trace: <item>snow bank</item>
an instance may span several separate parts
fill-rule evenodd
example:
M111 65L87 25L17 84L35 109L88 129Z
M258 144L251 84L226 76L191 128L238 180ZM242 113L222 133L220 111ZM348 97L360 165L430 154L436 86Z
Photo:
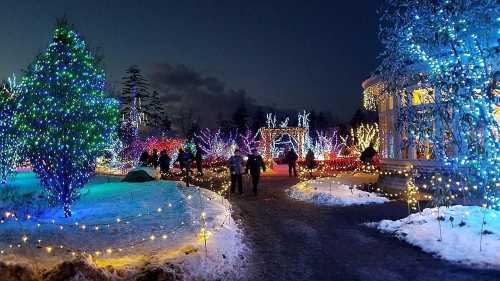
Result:
M26 264L37 270L49 270L62 262L78 258L89 258L100 267L111 266L116 269L132 271L147 264L161 265L170 262L177 264L181 267L187 280L199 278L212 279L224 277L236 278L245 248L242 242L241 232L231 216L231 206L229 202L214 192L196 187L185 187L179 183L168 181L154 181L142 183L131 183L119 182L117 178L97 176L83 189L81 198L72 207L73 216L65 219L61 207L47 207L36 215L20 218L5 215L0 227L0 261L12 264ZM20 195L41 190L38 181L32 173L20 173L12 185ZM1 210L4 202L0 201ZM18 210L10 210L15 214Z
M340 206L358 205L371 204L381 204L389 201L387 198L379 196L377 194L356 189L354 185L349 185L338 182L333 178L326 178L318 180L312 180L301 182L287 190L288 194L291 198L316 204Z
M500 211L486 210L477 206L465 206L457 205L449 208L442 207L439 209L441 220L438 220L438 208L432 208L425 209L420 213L413 214L403 219L394 221L390 220L383 220L373 225L383 232L394 233L397 237L430 253L449 261L462 263L475 266L500 269ZM482 249L480 252L480 237L483 214L486 214L485 234L482 239ZM441 222L441 228L442 240L440 240L439 227L439 222Z

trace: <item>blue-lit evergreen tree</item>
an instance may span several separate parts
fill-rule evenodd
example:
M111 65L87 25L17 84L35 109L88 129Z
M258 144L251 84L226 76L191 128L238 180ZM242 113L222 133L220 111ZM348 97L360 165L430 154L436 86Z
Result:
M79 189L87 183L90 176L94 173L96 157L104 151L110 142L119 120L118 102L105 94L105 74L98 59L89 51L85 42L75 30L65 21L59 21L53 35L53 40L43 54L39 55L29 67L21 83L22 90L20 95L18 113L20 128L26 140L26 151L32 165L48 195L49 203L63 203L65 217L71 216L70 206L79 196Z
M380 36L385 49L382 55L382 63L379 69L385 81L393 82L387 91L403 100L407 94L398 87L407 83L419 82L434 88L435 98L432 107L436 121L436 135L430 136L433 144L437 146L444 144L443 135L449 135L453 145L454 155L448 158L443 148L437 149L442 152L438 157L444 159L461 178L461 184L469 188L481 191L485 199L485 206L492 208L500 208L497 194L500 171L500 151L499 126L494 117L494 110L499 104L499 97L493 94L495 85L494 74L499 70L500 60L498 42L498 28L500 24L500 5L494 0L475 1L471 0L406 0L400 1L388 0L382 10ZM411 121L415 118L406 116L406 120Z

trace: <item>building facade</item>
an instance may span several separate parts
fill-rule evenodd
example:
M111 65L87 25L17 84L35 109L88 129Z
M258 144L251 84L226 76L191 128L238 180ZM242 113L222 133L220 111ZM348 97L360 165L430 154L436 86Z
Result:
M380 143L379 154L381 161L379 186L389 189L404 189L410 170L422 175L432 175L438 172L446 172L448 168L443 160L454 156L457 150L452 140L452 131L440 121L444 119L435 115L453 111L450 109L437 108L445 103L441 101L442 97L431 86L416 82L414 83L406 81L406 87L396 95L387 95L384 83L379 77L374 76L362 82L363 94L363 102L366 109L378 111L379 119L379 139ZM493 91L493 96L500 96L500 82L496 82L497 87ZM495 119L500 123L500 107L496 107L495 112Z

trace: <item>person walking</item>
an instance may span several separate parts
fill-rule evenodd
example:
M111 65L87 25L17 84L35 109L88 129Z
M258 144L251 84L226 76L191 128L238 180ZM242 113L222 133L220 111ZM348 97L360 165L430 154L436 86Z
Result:
M149 154L147 150L144 150L140 156L139 161L139 166L147 167L149 164L149 158L150 158Z
M148 161L149 161L149 165L153 167L156 170L159 164L158 159L159 158L158 151L157 149L153 149L153 151Z
M240 155L240 151L241 150L237 149L234 151L234 155L230 157L228 161L228 165L230 170L231 183L230 188L230 192L231 194L235 192L236 184L238 184L238 193L241 195L243 192L242 177L244 161L242 156Z
M296 162L298 158L298 156L294 150L293 148L287 152L285 159L288 165L289 177L292 177L292 171L294 177L297 177Z
M306 164L306 166L309 171L310 176L311 178L313 177L312 172L316 165L315 164L315 159L313 151L310 149L309 149L306 155L306 160L305 158Z
M247 174L250 170L250 174L252 179L253 192L256 197L258 192L257 188L259 183L260 178L260 174L261 168L264 173L266 170L265 164L261 155L259 155L257 150L253 148L252 153L252 155L249 155L246 166L246 172Z
M164 178L169 174L170 164L171 159L168 154L166 150L162 150L160 153L159 162L161 177Z
M360 158L360 159L365 165L372 164L373 160L373 158L376 154L377 153L375 149L374 148L374 144L372 141L369 146L361 153Z
M196 148L195 160L196 164L197 172L199 176L203 176L203 157L201 148L197 147Z
M189 187L190 173L190 172L192 157L191 155L193 154L188 151L185 151L181 148L180 147L178 154L177 160L175 161L179 163L180 168L184 175L186 186L187 187Z

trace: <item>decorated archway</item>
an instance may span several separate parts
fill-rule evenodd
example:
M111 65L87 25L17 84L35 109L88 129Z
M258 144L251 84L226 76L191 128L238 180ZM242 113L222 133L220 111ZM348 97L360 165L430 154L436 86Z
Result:
M295 141L297 145L296 151L299 157L299 158L303 158L303 150L307 129L302 127L294 127L272 128L265 127L260 129L261 136L261 140L260 145L263 150L263 156L266 161L271 161L273 158L273 148L274 140L284 135L287 135Z

